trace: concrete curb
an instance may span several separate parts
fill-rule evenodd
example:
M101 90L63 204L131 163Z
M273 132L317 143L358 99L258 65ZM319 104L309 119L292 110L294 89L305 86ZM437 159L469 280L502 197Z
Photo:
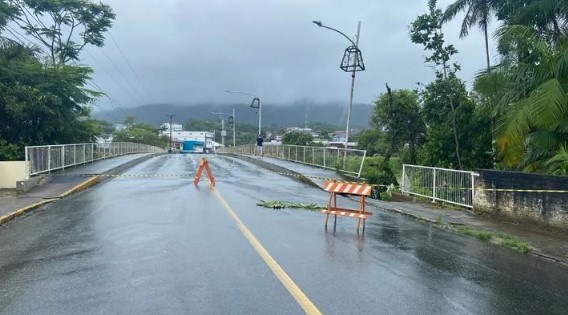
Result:
M26 213L42 206L55 200L56 199L51 199L47 200L44 200L25 207L12 212L0 217L0 225L2 225L13 220L19 216L20 216Z
M79 184L59 195L57 199L63 198L68 196L74 193L84 190L97 184L101 181L101 176L97 175L96 175Z
M51 199L44 200L25 207L19 209L0 217L0 225L7 223L24 214L31 211L36 209L44 205L52 202L69 196L77 192L84 190L93 186L99 183L103 180L100 175L96 175L79 184L64 192L58 196ZM152 154L142 157L138 158L129 162L104 172L101 174L110 174L122 172L146 160L162 154Z

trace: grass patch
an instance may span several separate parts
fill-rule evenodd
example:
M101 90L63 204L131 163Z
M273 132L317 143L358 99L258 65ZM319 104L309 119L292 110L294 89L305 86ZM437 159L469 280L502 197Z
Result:
M494 243L501 245L506 246L513 249L525 254L531 252L531 247L529 243L523 241L517 237L509 234L500 232L494 233L485 231L477 230L464 226L459 226L453 225L454 230L466 235L471 236L483 241L489 241L494 240Z
M257 202L257 206L265 207L266 208L281 209L286 208L303 209L313 211L317 211L321 209L326 208L325 206L319 206L316 204L308 203L308 204L292 202L280 201L269 201L259 200L261 201Z
M527 253L531 251L531 248L529 244L523 241L515 236L505 233L497 233L496 236L500 244L507 246L516 250L522 253Z
M466 235L474 237L482 241L487 241L491 240L493 236L492 233L485 231L475 230L465 226L455 226L454 229L459 232Z

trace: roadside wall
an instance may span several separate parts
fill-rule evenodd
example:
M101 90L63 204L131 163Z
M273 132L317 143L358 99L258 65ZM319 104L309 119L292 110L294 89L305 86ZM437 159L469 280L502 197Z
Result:
M515 221L533 222L548 226L552 226L568 230L568 193L556 192L534 192L512 191L496 191L490 189L517 190L561 190L568 191L568 177L514 172L506 172L491 170L481 170L476 178L476 195L474 201L474 212L483 212L506 217Z
M11 189L16 188L17 181L21 181L27 178L26 174L25 161L0 161L0 188L4 189L8 188Z

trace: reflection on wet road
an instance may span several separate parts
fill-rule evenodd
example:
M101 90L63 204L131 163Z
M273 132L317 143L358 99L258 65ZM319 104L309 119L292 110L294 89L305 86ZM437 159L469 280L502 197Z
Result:
M50 205L0 229L0 313L67 314L87 313L302 314L302 308L251 244L219 200L203 181L196 189L192 183L200 156L181 156L171 155L153 158L129 170L126 174L177 174L191 177L145 178L119 177L105 182L89 190ZM328 195L322 191L235 159L211 157L210 163L217 182L216 190L263 247L314 305L325 314L363 313L378 314L422 313L427 314L568 314L568 273L563 267L500 247L434 228L427 224L373 209L364 235L357 235L353 218L338 218L337 230L323 230L323 214L301 210L275 210L256 207L258 200L278 200L326 204ZM346 199L342 203L356 206Z

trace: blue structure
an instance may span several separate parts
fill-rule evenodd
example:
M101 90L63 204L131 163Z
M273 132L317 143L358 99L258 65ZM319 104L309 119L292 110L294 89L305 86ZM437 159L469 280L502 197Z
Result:
M180 153L182 154L195 153L203 153L205 144L203 141L187 140L183 142L182 149Z

